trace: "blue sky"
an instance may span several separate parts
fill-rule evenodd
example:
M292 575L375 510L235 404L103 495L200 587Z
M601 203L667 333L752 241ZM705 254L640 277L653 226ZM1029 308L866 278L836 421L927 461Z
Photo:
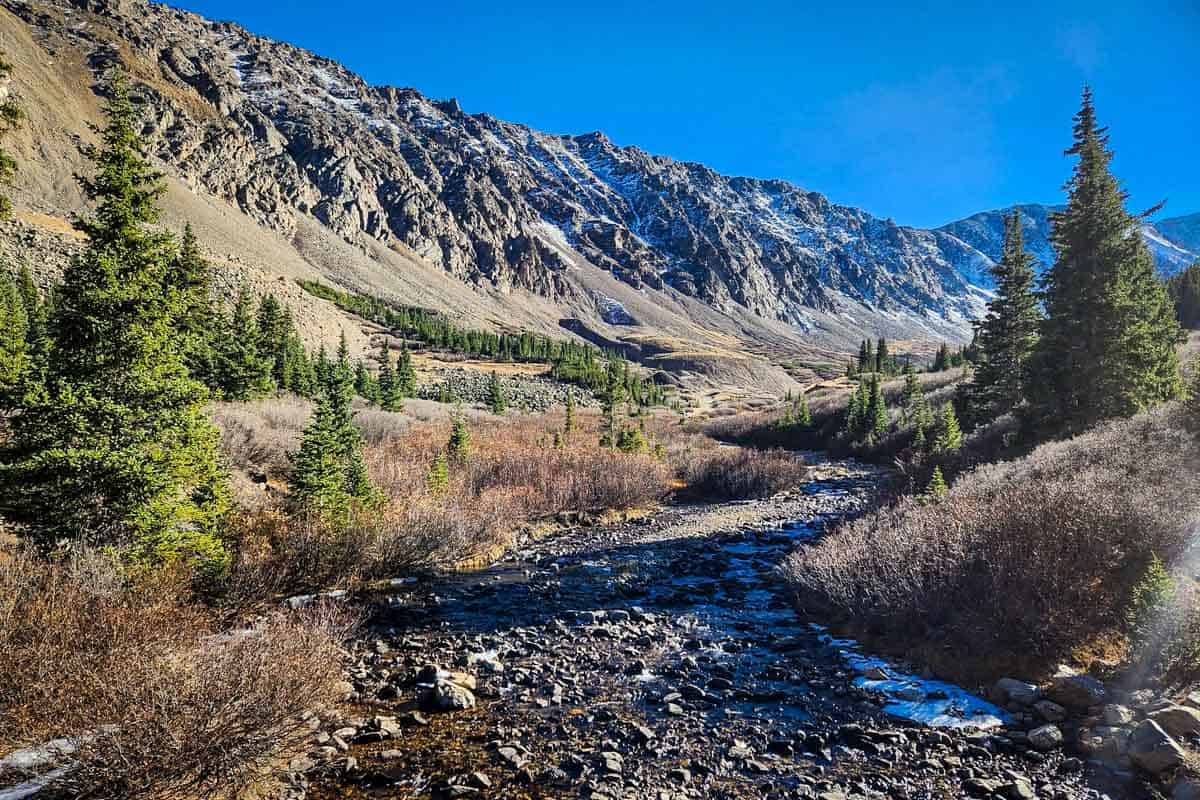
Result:
M1020 202L1057 202L1070 168L1063 155L1082 82L1093 84L1101 120L1111 126L1115 170L1128 189L1135 211L1168 199L1162 218L1200 211L1200 4L1193 0L1162 0L1153 4L1092 2L900 3L660 2L565 3L536 1L401 3L366 0L343 4L305 0L180 0L179 5L214 18L235 20L255 33L285 40L338 60L376 84L411 86L436 99L456 97L467 112L483 112L559 134L604 130L615 142L682 159L700 161L724 173L784 179L904 224L933 226L982 210Z

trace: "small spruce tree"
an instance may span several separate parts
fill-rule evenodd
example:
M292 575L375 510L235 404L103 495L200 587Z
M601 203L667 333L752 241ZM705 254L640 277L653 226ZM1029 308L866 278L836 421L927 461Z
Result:
M497 372L492 371L489 379L488 398L491 413L498 416L502 415L506 412L508 405L506 394L501 380Z
M271 374L272 363L260 352L258 326L253 311L253 304L249 292L243 289L238 296L218 340L217 352L219 383L222 395L228 400L243 401L261 397L269 393L272 387Z
M415 397L416 391L416 376L411 353L405 342L400 351L396 371L398 390L400 397Z
M459 410L453 417L451 434L447 444L447 451L452 461L457 464L461 464L467 461L471 452L471 435L463 414Z
M18 286L7 273L0 272L0 408L12 410L19 407L24 394L32 363L28 337L28 320L26 306Z
M962 441L961 429L952 404L946 402L941 408L936 421L936 426L932 448L933 452L937 453L953 451L960 448Z
M813 426L813 420L806 393L800 392L794 403L796 423L800 428L809 429Z
M179 295L179 311L175 322L182 358L191 376L211 389L219 389L215 346L218 336L217 321L219 317L215 310L211 297L211 278L209 264L200 252L198 242L189 222L185 227L180 247L169 274L169 284Z
M870 397L865 420L869 436L875 441L880 440L887 432L890 422L885 399L882 390L881 380L877 374L871 380Z
M436 496L444 494L449 486L449 467L446 453L438 451L426 475L426 483L430 493Z
M925 493L925 498L929 501L937 502L944 499L948 493L948 487L944 479L940 466L935 466L928 486Z
M325 384L321 387L316 408L302 437L300 447L293 459L290 487L293 504L300 510L316 514L331 523L345 524L354 505L370 504L378 496L368 477L362 450L362 439L352 420L353 374L343 353L338 361L331 364Z
M565 411L563 433L568 436L576 431L577 427L576 410L576 404L573 393L568 392L565 402Z

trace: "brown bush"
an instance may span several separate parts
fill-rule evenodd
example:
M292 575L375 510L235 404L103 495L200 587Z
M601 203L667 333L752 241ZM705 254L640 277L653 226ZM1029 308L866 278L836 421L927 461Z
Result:
M379 436L364 451L371 477L386 499L382 507L358 512L348 526L336 528L311 519L288 518L275 509L244 514L235 526L238 543L229 589L233 603L240 604L270 596L399 575L469 561L491 551L523 523L567 511L626 509L654 504L670 491L670 467L649 455L630 455L599 448L594 415L579 413L581 427L560 447L554 447L553 431L562 427L561 415L476 418L470 422L473 450L467 459L450 465L450 483L444 492L433 492L426 482L429 468L438 452L444 452L450 429L449 419L411 424Z
M686 485L686 494L697 499L712 501L769 497L779 492L800 484L806 479L808 470L803 461L792 454L779 450L756 450L741 448L722 447L714 449L686 465L682 478Z
M275 612L253 629L214 636L208 615L184 599L184 577L161 576L131 583L109 559L89 553L55 565L21 549L0 560L0 692L0 748L35 744L62 736L78 747L57 786L75 796L146 797L225 796L259 775L262 767L291 745L302 729L301 712L329 699L340 672L338 640L344 632L331 615L315 613L304 618Z
M290 469L289 454L298 448L301 434L311 414L312 403L300 397L286 396L244 403L222 402L213 404L209 413L221 433L221 449L229 466L241 471L283 475Z
M933 640L958 663L983 663L1001 672L1011 662L1043 667L1065 657L1076 647L1121 627L1130 592L1155 554L1169 564L1179 559L1191 542L1200 502L1200 443L1182 429L1181 409L1172 406L1107 426L1073 440L1044 445L1023 459L981 467L960 477L945 500L929 506L913 498L849 524L815 544L801 548L787 561L786 570L802 608L856 622L872 634L904 631L906 642Z

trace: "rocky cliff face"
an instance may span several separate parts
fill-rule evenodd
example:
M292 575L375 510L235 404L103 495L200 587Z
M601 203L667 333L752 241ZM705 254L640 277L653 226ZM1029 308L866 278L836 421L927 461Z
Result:
M804 327L812 325L813 312L837 313L855 308L945 320L960 326L980 308L972 284L987 260L950 234L901 227L783 182L725 177L699 164L683 163L615 144L600 133L577 136L549 135L484 114L466 115L455 101L433 101L410 89L372 86L334 62L228 24L137 0L4 0L39 36L56 36L87 53L96 73L117 59L128 62L153 110L152 134L158 153L194 187L230 200L261 224L291 236L302 218L315 219L352 244L372 241L413 253L469 284L507 289L518 287L552 297L576 291L563 276L578 255L632 285L692 296L721 311L742 311Z
M1175 274L1200 258L1200 214L1142 224L1141 232L1161 274L1167 276ZM1004 219L1013 209L1012 208L982 212L941 227L938 231L954 236L991 260L999 258L1002 250L1004 231ZM1051 228L1050 215L1061 207L1036 204L1014 206L1020 213L1026 249L1033 255L1039 274L1053 264L1055 256L1050 240ZM977 283L982 286L992 286L990 276L982 276Z
M125 63L148 107L147 135L171 173L196 193L231 203L249 219L287 241L308 242L316 226L385 271L394 269L380 248L453 277L464 290L490 296L527 292L549 301L543 319L555 308L566 321L609 337L641 324L686 339L696 327L730 333L744 344L803 336L835 349L867 334L933 339L966 337L970 319L980 312L1002 229L1001 212L989 212L931 231L900 226L781 181L738 178L615 144L601 133L561 137L461 109L455 101L434 101L409 88L373 87L335 62L229 24L141 0L0 0L50 55L70 50L95 87L108 65ZM1023 205L1029 245L1044 264L1051 260L1046 207ZM1182 259L1166 236L1155 254ZM597 270L629 287L624 293L596 278Z

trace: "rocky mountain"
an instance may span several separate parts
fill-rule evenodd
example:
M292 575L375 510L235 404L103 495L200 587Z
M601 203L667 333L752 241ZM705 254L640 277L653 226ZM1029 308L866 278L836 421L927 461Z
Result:
M1002 249L1004 230L1004 219L1015 207L1020 213L1026 248L1034 256L1039 273L1052 265L1055 256L1050 240L1051 227L1050 214L1062 207L1037 204L1024 204L1009 208L982 212L941 227L937 230L956 237L991 260L998 259ZM1173 275L1200 259L1200 213L1156 222L1147 222L1141 226L1141 232L1160 272L1165 276ZM979 279L978 285L991 287L989 277Z
M294 46L252 34L239 26L141 0L0 0L0 30L16 64L14 88L30 109L30 134L17 144L22 169L15 197L27 216L63 219L83 206L70 175L86 168L81 155L97 112L105 70L119 62L130 72L147 111L146 134L169 179L167 219L194 222L203 243L228 266L232 279L279 287L280 278L307 277L446 311L474 324L576 334L710 375L719 361L727 378L779 387L788 379L768 363L799 354L814 363L835 363L866 334L906 340L917 350L942 340L965 340L986 299L996 220L984 215L933 231L904 227L782 181L739 178L616 144L601 133L556 136L482 114L466 114L455 100L435 101L412 89L370 85L339 64ZM321 337L330 337L328 310L294 293L288 300L308 309ZM1045 228L1032 209L1031 227Z

